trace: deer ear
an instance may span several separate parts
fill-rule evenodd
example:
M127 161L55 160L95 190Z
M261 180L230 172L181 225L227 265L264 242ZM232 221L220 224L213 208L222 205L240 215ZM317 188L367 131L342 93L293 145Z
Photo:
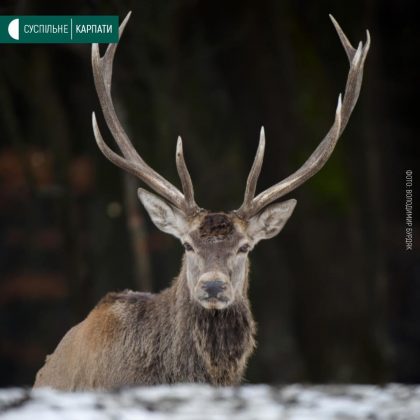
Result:
M187 223L185 218L181 211L180 211L156 195L149 192L139 187L138 192L138 196L153 222L161 231L168 233L180 239L185 233L187 229Z
M249 221L248 230L248 234L253 242L254 245L264 239L269 239L275 236L280 232L291 215L296 205L297 202L294 198L283 202L272 204L264 209L259 213L251 218Z

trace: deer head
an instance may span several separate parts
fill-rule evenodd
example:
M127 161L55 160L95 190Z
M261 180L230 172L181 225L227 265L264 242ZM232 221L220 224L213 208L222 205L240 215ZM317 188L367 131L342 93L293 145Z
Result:
M330 156L349 119L358 98L362 81L364 64L370 45L369 31L364 45L360 42L357 49L353 48L335 19L330 16L349 60L350 68L343 98L339 95L334 121L326 136L301 168L288 177L255 196L257 182L261 169L265 146L265 135L262 127L256 156L248 177L242 205L236 210L225 212L213 212L200 208L195 202L193 185L184 159L182 141L179 136L176 149L176 164L182 187L182 192L150 167L135 150L116 115L111 96L111 84L113 60L118 44L110 44L102 58L97 44L92 45L92 62L95 85L106 123L122 154L118 155L107 146L100 133L94 112L92 116L93 130L97 144L104 155L114 164L136 176L158 194L153 194L143 189L138 189L138 196L156 226L161 230L178 238L185 248L184 266L188 288L193 301L208 309L222 309L244 296L247 286L248 254L259 241L277 236L295 209L296 199L273 203L295 189L321 169ZM120 38L130 17L130 12L121 24L119 31Z

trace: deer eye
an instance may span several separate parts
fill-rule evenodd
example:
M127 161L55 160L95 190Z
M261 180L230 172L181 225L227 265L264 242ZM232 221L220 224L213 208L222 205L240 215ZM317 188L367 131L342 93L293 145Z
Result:
M186 241L183 245L185 250L187 251L191 251L193 252L194 250L192 246L187 242Z
M248 244L246 244L242 245L238 250L238 253L245 253L249 251L250 247Z

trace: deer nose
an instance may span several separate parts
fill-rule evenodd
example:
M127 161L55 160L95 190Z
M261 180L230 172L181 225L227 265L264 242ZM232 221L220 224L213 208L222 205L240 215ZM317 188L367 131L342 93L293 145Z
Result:
M217 298L219 293L223 292L224 291L226 287L224 282L219 280L215 280L211 281L208 281L203 284L202 288L207 292L208 296L208 298Z

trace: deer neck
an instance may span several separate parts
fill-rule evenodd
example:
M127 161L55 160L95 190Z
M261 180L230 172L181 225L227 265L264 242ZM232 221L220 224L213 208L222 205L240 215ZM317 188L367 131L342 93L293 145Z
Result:
M255 326L246 292L248 280L245 278L244 295L223 310L212 310L206 309L192 299L188 288L184 261L180 274L172 287L175 294L176 315L173 319L175 330L178 325L183 325L182 332L179 336L179 347L189 346L188 352L194 352L207 371L209 376L208 380L214 384L224 385L239 382L247 360L255 347L254 337L255 333Z

